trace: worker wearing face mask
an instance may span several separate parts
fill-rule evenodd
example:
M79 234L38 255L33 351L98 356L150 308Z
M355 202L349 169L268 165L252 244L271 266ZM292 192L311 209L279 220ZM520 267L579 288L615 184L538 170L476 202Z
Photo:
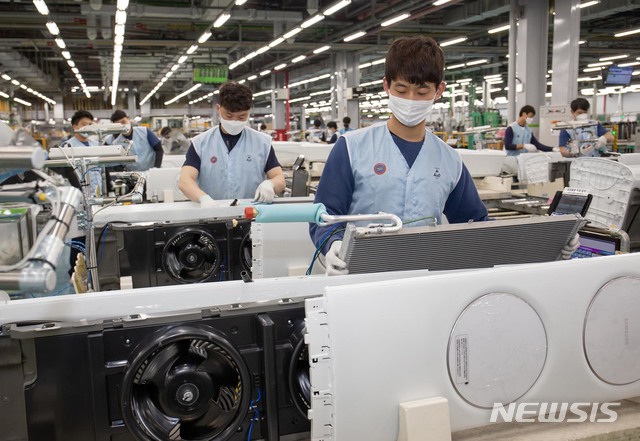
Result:
M569 143L572 141L578 142L580 149L579 154L582 156L596 157L607 151L607 144L614 141L612 134L608 131L598 122L589 118L589 112L590 104L585 98L577 98L570 103L573 120L584 122L591 122L594 124L586 127L578 127L574 129L564 129L560 132L559 139L559 145L564 154L568 154L570 151ZM593 141L592 143L584 142L585 141Z
M126 165L126 169L132 171L146 171L153 167L158 168L161 166L164 153L161 142L155 134L148 127L133 127L131 121L123 110L115 110L111 116L111 122L125 125L127 128L126 132L117 136L109 135L105 140L105 144L126 145L131 142L131 149L136 158L136 163Z
M284 175L271 144L272 139L269 135L250 128L247 124L252 104L252 92L248 87L234 82L228 82L219 89L219 100L216 106L220 124L193 138L180 174L179 189L192 200L200 202L202 207L215 206L214 199L243 199L252 198L260 202L272 202L275 194L283 191L285 186Z
M406 226L423 226L434 219L440 222L443 212L450 223L487 220L487 211L480 198L471 178L458 153L426 129L425 121L432 109L434 100L441 96L445 88L443 80L444 54L436 42L430 37L417 36L399 38L393 42L386 57L383 87L389 98L389 105L392 115L388 121L343 134L336 142L329 156L317 190L315 202L323 203L330 214L336 215L377 213L381 211L396 214L405 222L419 220ZM317 248L324 242L325 264L328 275L347 274L346 265L339 257L343 233L335 234L325 241L332 227L320 227L311 223L310 234Z
M505 150L508 156L515 156L525 152L533 153L539 150L544 152L559 151L557 147L553 148L540 143L535 137L528 126L532 124L536 113L534 108L529 105L524 105L519 112L519 117L516 121L509 125L505 132L504 141Z

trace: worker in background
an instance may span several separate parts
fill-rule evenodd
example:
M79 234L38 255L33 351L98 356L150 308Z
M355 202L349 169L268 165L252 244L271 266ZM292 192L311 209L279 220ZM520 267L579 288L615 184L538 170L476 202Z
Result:
M607 151L607 143L614 141L613 135L603 127L600 123L590 119L589 114L590 104L585 98L577 98L571 102L570 106L572 114L573 120L587 122L593 122L594 125L587 127L580 127L573 129L564 129L560 132L559 139L559 145L563 153L567 154L571 153L569 142L574 140L575 142L594 140L594 143L581 146L580 155L592 157L597 156Z
M347 132L351 131L355 130L354 129L350 127L351 119L349 116L345 116L343 119L343 128L340 129L339 132L341 135Z
M326 143L330 144L334 144L337 141L338 137L337 128L337 124L335 121L331 121L327 123L327 126L328 136L325 137L326 141Z
M75 112L71 119L71 123L74 133L72 137L62 143L60 147L82 147L99 146L98 142L89 138L89 134L86 135L81 132L81 129L94 123L93 115L89 112L84 110L80 110ZM91 167L88 171L90 192L91 196L102 195L103 191L103 177L102 169L98 167ZM79 176L80 186L85 184L86 180L86 176Z
M470 175L457 152L425 128L425 120L432 110L434 101L444 93L444 54L437 42L429 36L401 37L392 43L386 56L383 86L388 96L392 115L388 121L345 134L338 139L328 158L316 194L315 202L324 204L329 214L340 215L386 212L395 214L401 218L406 226L422 226L434 221L440 223L443 212L450 223L462 223L488 220L488 212L480 198ZM315 246L325 254L325 266L327 275L348 274L346 263L339 257L343 234L336 225L326 227L310 224L310 234Z
M536 113L534 108L529 105L525 105L520 110L518 119L507 127L504 137L504 145L508 156L515 156L525 152L533 153L539 151L549 152L554 151L559 152L559 148L547 146L539 142L533 134L528 126L532 123Z
M326 140L326 136L324 132L321 128L322 123L321 119L314 119L314 127L308 130L306 134L306 138L308 142L320 143L324 143Z
M233 82L228 82L219 89L219 100L216 106L220 124L193 138L180 174L179 189L192 200L200 202L202 207L215 206L214 199L245 199L253 197L258 202L272 202L276 193L281 193L285 187L284 175L271 144L272 139L269 135L250 128L247 124L252 104L253 95L249 87Z
M164 152L161 141L158 138L151 130L145 127L133 127L125 112L121 110L116 110L111 116L111 122L118 123L128 126L128 131L118 136L110 135L105 140L105 144L115 144L128 145L128 141L132 141L131 151L137 158L135 163L126 165L126 169L132 171L145 171L153 167L158 168L161 166Z
M174 133L170 127L163 127L160 132L161 138L162 147L165 154L175 155L180 154L185 154L188 149L190 145L190 142L179 130Z

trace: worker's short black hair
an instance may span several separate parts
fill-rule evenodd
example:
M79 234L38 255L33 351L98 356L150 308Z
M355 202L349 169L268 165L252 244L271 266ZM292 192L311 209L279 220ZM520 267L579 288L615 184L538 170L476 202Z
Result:
M93 122L94 118L92 114L88 111L84 110L79 110L74 113L71 119L71 123L74 127L80 120L84 118L89 118Z
M160 133L162 137L169 135L171 132L171 128L167 126L162 128Z
M331 121L327 123L327 127L330 128L336 129L337 131L337 123L335 121Z
M111 122L115 122L127 117L127 115L123 110L117 109L119 110L114 111L110 118Z
M351 120L352 119L348 116L345 116L342 121L345 126L348 126L350 124Z
M589 101L588 101L584 98L578 98L574 100L573 100L570 105L572 112L576 112L578 110L582 110L586 112L589 111L590 107Z
M253 94L249 88L243 84L231 81L224 84L220 89L218 102L220 106L225 108L229 112L240 112L250 110L252 105Z
M321 119L315 119L314 122L314 126L317 128L321 127L322 123Z
M389 86L392 81L402 78L412 84L423 85L429 83L433 83L437 88L444 78L445 59L443 50L433 38L420 35L415 36L397 38L391 45L387 53L385 60L385 78Z
M519 116L522 116L523 114L527 115L530 113L532 113L535 117L536 112L533 106L529 105L525 105L520 109Z

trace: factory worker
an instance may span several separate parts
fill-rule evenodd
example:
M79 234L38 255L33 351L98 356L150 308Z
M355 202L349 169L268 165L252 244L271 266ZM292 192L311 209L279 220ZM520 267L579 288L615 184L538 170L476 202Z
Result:
M432 109L434 100L441 96L445 88L443 77L445 61L443 51L433 39L425 36L397 38L390 47L385 62L384 89L389 98L389 105L392 115L388 121L347 133L338 139L329 156L317 190L315 202L324 204L330 214L336 215L377 213L381 211L395 214L401 218L407 227L422 226L434 221L441 222L443 212L451 224L487 220L487 210L481 200L470 175L457 152L425 128L425 122ZM346 263L339 258L343 233L332 234L337 230L336 226L321 227L311 223L310 235L317 248L323 247L327 275L347 274Z
M341 135L350 131L351 131L355 130L351 127L350 128L351 119L349 116L345 116L342 121L343 123L343 129L342 127L339 131L340 136Z
M131 151L137 158L135 163L126 165L126 169L130 171L145 171L153 167L158 168L161 166L164 152L161 142L155 134L147 127L132 127L131 122L124 111L120 110L116 110L111 116L111 122L122 124L128 126L127 132L118 136L110 135L105 140L105 144L115 144L128 145L129 141L132 141Z
M331 121L327 123L327 127L328 135L326 138L326 143L333 144L337 141L338 137L337 128L337 124L335 121Z
M198 201L204 207L214 206L214 199L240 199L253 198L260 202L272 202L276 193L282 193L285 187L284 175L271 144L271 136L253 129L247 125L253 98L251 90L244 85L229 81L220 88L219 99L216 109L220 120L220 124L193 138L180 174L179 187L182 192L193 201Z
M558 147L550 147L543 144L538 141L531 131L528 125L532 123L536 113L534 108L529 105L525 105L520 110L518 119L507 127L504 138L504 144L506 152L508 156L515 156L524 152L533 153L539 150L545 152L560 151Z
M564 129L560 132L559 139L559 145L562 151L566 154L570 153L569 141L586 141L593 140L593 143L587 143L580 146L581 151L578 153L582 156L595 157L607 151L607 143L613 142L613 135L608 131L598 122L590 127L580 127L573 129ZM590 104L585 98L577 98L571 102L570 106L573 120L596 123L596 121L590 119L589 114Z
M99 146L98 142L89 138L89 134L85 135L81 131L82 128L93 124L94 120L93 116L90 112L83 110L75 112L71 120L72 128L74 132L73 136L60 145L63 147L82 147ZM102 195L103 191L103 177L102 179L103 172L101 168L97 167L90 167L87 172L89 179L90 192L91 196ZM80 181L85 181L87 176L81 176Z

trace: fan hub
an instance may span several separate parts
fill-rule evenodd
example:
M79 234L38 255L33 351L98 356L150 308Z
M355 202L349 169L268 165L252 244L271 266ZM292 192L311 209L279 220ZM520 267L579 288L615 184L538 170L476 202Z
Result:
M175 398L178 403L183 406L188 407L193 405L193 403L197 401L200 393L198 388L195 384L191 383L186 383L178 387Z

